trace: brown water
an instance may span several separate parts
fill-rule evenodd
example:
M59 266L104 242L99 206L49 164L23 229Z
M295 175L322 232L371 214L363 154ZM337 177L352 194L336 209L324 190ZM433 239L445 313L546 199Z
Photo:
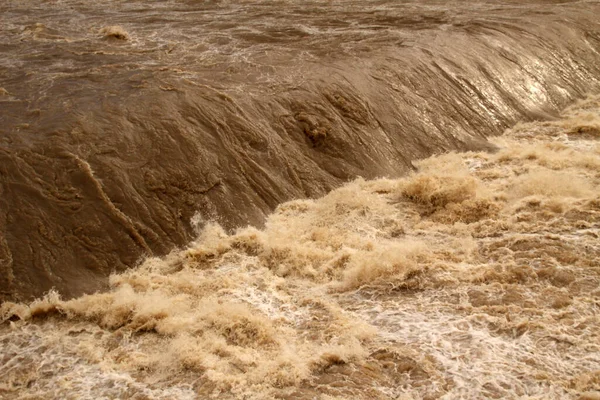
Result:
M2 1L0 10L0 301L0 399L452 399L459 398L600 399L600 96L583 96L600 90L600 3L595 1L475 1L471 2L313 1L190 1L144 2Z
M599 89L600 65L600 6L597 1L358 1L26 1L0 1L0 210L0 299L30 300L54 287L67 297L105 288L108 274L134 266L143 255L164 255L176 246L184 246L197 235L190 219L216 220L228 230L249 224L259 227L278 204L292 199L319 197L355 178L400 177L412 169L412 160L454 149L482 149L488 145L481 139L498 134L520 120L551 118L572 101Z
M2 306L0 392L7 398L96 398L171 399L200 398L369 399L472 398L597 399L600 389L600 98L593 97L567 110L558 121L521 124L494 141L499 152L450 153L421 161L416 172L403 179L356 180L318 200L298 200L282 204L267 220L264 229L246 228L229 235L217 224L208 224L190 247L161 258L149 258L138 268L111 277L110 291L63 302L55 292L29 305L6 303Z

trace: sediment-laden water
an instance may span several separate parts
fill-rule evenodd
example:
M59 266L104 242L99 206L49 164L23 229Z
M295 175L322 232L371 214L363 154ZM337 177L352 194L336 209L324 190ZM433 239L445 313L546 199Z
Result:
M600 38L600 3L593 1L443 1L229 1L105 2L32 0L0 2L0 300L0 399L455 399L508 398L596 400L600 398L600 97Z
M548 119L588 92L599 92L600 60L600 5L595 1L200 1L4 1L0 2L0 223L0 299L29 301L54 287L66 297L106 288L107 275L136 265L141 256L164 255L177 246L185 246L197 235L190 221L196 213L206 220L217 220L227 231L246 225L260 226L279 203L294 199L319 197L355 178L400 177L413 169L411 161L450 150L486 149L484 138L498 134L521 120Z
M61 302L55 291L29 305L4 303L2 307L0 389L6 398L109 398L158 399L213 398L360 399L483 398L596 399L600 389L600 100L594 96L568 109L559 121L521 124L495 140L496 152L450 153L419 161L417 171L402 179L357 180L316 200L297 200L282 204L267 219L264 229L245 228L228 235L217 223L207 223L195 242L162 258L149 258L139 267L111 277L110 291Z

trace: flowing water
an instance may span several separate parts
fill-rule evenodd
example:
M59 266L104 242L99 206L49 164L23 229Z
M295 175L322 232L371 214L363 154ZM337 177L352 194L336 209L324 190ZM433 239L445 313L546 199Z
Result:
M3 303L1 392L8 398L132 398L136 399L231 398L366 398L574 398L596 399L600 388L600 120L600 98L591 98L567 110L559 121L521 124L495 140L498 152L449 153L420 161L416 172L403 179L357 180L317 200L298 200L284 203L267 219L264 229L245 228L229 235L216 223L207 223L195 242L162 258L150 258L137 268L111 277L111 290L62 302L54 291L29 305Z
M218 221L228 231L244 225L261 226L276 206L291 199L319 197L355 178L400 177L413 169L411 162L443 151L489 149L483 138L498 134L522 120L555 118L560 110L590 92L600 92L600 6L597 1L213 1L2 1L0 5L0 212L0 299L29 301L54 287L69 298L106 287L106 276L136 265L141 256L164 255L177 246L184 246L196 237L192 216Z
M461 398L600 399L600 97L589 94L600 90L600 3L595 1L358 1L127 1L4 1L0 5L0 133L0 297L0 398L13 399L448 399Z

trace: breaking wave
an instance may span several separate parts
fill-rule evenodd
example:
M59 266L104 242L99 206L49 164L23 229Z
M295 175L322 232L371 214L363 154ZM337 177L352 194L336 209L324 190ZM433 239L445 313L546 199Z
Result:
M191 221L217 221L228 234L240 226L262 227L277 205L293 199L318 198L360 176L366 179L402 177L414 169L412 161L448 151L491 149L485 138L499 134L519 121L552 119L571 102L600 90L600 4L596 1L348 1L302 0L201 1L171 0L165 2L4 0L0 8L0 211L0 301L30 301L54 288L66 299L108 288L107 276L135 266L145 257L164 256L174 248L186 246L197 234ZM335 281L348 291L371 279L384 279L399 268L409 272L432 255L419 241L400 245L410 250L369 273L364 269L383 249L342 260L335 247L303 246L300 255L274 245L285 239L286 230L265 248L261 233L238 246L255 246L267 263L279 264L277 273L313 278L316 282ZM496 202L479 195L474 179L460 175L447 181L445 176L422 176L398 193L434 222L468 221L498 212ZM573 181L567 171L554 177L555 186L547 186L548 174L542 171L515 180L511 196L566 194L585 196L585 181ZM345 223L323 215L328 224L318 236ZM270 217L270 225L295 213L293 209ZM366 190L359 193L385 208L378 196ZM353 209L360 196L339 207ZM309 207L302 201L284 207ZM323 204L342 194L335 191Z
M149 257L137 268L111 276L109 291L65 301L54 291L28 305L4 302L1 309L0 346L0 393L7 398L129 398L133 399L208 398L297 399L566 398L595 399L600 388L600 141L600 97L589 97L565 110L555 121L522 123L492 141L497 150L484 152L450 152L417 162L415 171L400 179L356 180L316 200L297 200L280 204L261 229L248 227L228 233L216 222L205 222L195 242L164 257Z

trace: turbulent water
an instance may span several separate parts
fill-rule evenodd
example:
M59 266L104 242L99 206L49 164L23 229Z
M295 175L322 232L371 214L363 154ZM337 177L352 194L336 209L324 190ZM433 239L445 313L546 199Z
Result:
M595 1L164 1L0 1L0 325L0 399L452 399L459 398L600 399L600 96L600 3Z
M600 98L590 98L567 110L562 120L521 124L494 141L499 151L451 153L420 161L417 171L400 180L355 181L317 200L300 200L284 203L267 219L264 229L246 228L229 235L218 224L208 223L194 243L163 258L149 258L138 268L111 277L111 291L63 302L55 292L27 306L11 303L2 305L0 392L7 398L118 398L122 399L265 398L303 399L564 398L598 399L600 390Z
M162 255L193 240L196 233L190 221L196 213L205 220L216 220L228 230L247 225L261 226L269 213L286 200L319 197L355 178L400 177L413 169L411 161L445 151L487 148L483 138L495 135L519 121L555 117L560 110L588 92L600 92L600 4L596 1L180 1L146 2L141 1L7 0L0 1L0 242L0 299L29 301L54 287L67 297L105 288L108 274L134 266L142 256Z

